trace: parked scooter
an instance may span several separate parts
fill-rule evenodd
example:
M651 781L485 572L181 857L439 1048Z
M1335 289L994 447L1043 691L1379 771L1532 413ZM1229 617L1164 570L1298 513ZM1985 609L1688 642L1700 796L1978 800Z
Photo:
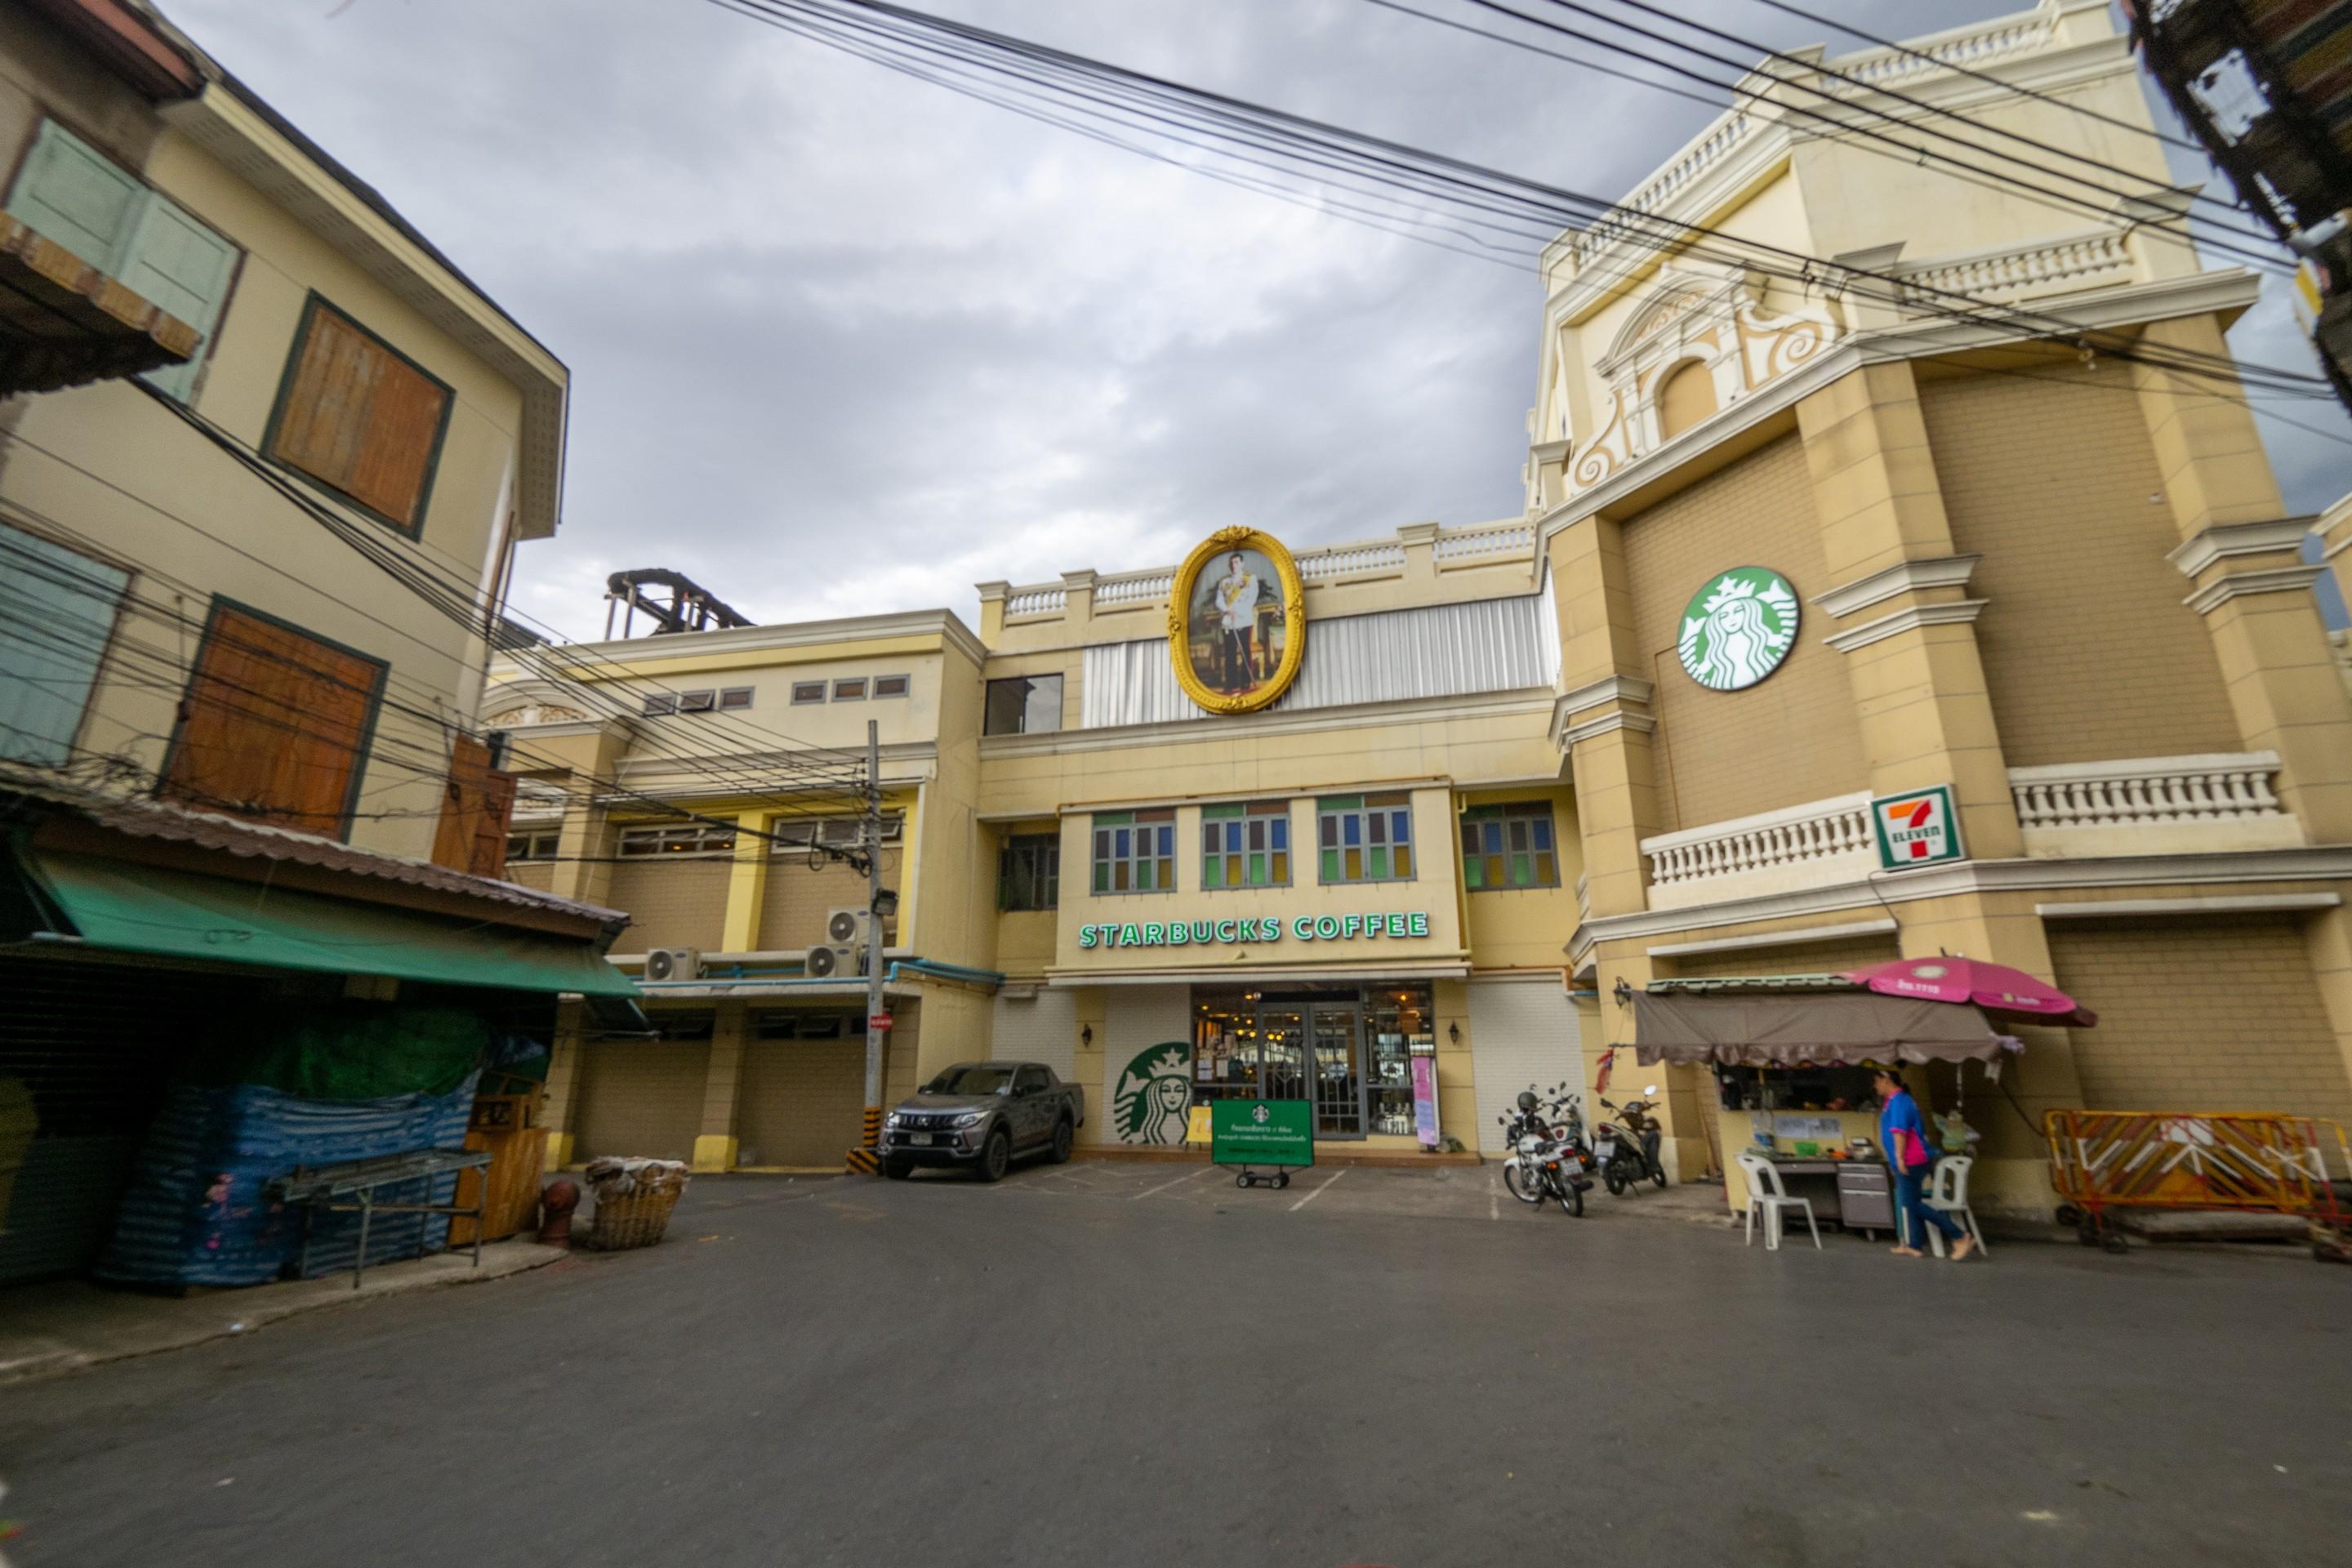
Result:
M1532 1087L1517 1096L1517 1117L1499 1117L1512 1152L1504 1167L1504 1184L1519 1201L1538 1205L1549 1198L1558 1203L1563 1212L1580 1217L1583 1212L1583 1194L1591 1186L1576 1147L1555 1134L1555 1130L1538 1114L1544 1105ZM1555 1099L1550 1107L1555 1115L1567 1101Z
M1599 1102L1603 1109L1616 1112L1617 1121L1598 1122L1594 1133L1594 1156L1600 1166L1603 1182L1612 1195L1622 1195L1646 1177L1661 1189L1668 1184L1661 1161L1662 1128L1650 1112L1657 1109L1655 1084L1644 1087L1644 1099L1631 1100L1620 1107L1604 1099Z

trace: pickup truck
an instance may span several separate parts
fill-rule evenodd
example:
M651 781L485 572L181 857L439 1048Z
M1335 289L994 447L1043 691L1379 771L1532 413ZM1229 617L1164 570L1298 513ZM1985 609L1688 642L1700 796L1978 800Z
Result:
M880 1167L885 1177L905 1180L917 1166L969 1168L983 1183L1002 1179L1015 1155L1042 1152L1055 1164L1070 1159L1076 1129L1085 1121L1083 1088L1061 1081L1050 1067L1031 1062L991 1061L955 1064L944 1069L887 1116L882 1133Z

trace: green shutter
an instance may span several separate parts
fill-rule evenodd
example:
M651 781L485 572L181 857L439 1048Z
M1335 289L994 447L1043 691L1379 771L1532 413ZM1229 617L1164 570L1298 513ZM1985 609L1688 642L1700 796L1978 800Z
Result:
M113 627L118 603L129 579L126 573L0 523L0 562L16 601L16 613L0 629L0 758L55 766L68 760Z
M70 250L83 261L110 275L118 274L147 193L140 183L56 122L46 121L10 195L6 210L48 239Z
M167 200L153 195L139 225L119 279L126 287L197 329L208 344L220 313L235 268L237 248ZM157 389L183 401L187 397L205 351L203 346L189 363L148 373L144 379Z

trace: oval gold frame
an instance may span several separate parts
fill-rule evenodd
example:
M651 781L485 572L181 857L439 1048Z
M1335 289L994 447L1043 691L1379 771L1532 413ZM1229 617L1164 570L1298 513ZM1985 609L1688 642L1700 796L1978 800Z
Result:
M1193 702L1212 713L1230 715L1255 711L1278 700L1294 680L1304 657L1307 626L1303 580L1293 556L1278 540L1259 530L1236 525L1214 531L1186 557L1171 584L1167 622L1170 660L1181 689ZM1283 657L1269 680L1255 691L1237 696L1213 690L1202 683L1191 665L1188 619L1191 590L1203 566L1214 557L1239 548L1257 550L1274 563L1279 575L1286 627Z

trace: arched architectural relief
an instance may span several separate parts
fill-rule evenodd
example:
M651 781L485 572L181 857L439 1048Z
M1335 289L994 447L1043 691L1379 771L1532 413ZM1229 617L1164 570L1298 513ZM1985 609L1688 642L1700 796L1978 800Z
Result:
M1825 304L1811 300L1781 316L1763 314L1764 280L1742 276L1728 279L1668 270L1593 369L1607 391L1594 435L1575 448L1566 465L1568 494L1590 488L1659 448L1668 438L1659 394L1685 366L1698 366L1712 383L1713 409L1696 422L1702 425L1762 385L1800 365L1843 334L1840 323ZM1677 401L1687 408L1693 401L1686 387Z

